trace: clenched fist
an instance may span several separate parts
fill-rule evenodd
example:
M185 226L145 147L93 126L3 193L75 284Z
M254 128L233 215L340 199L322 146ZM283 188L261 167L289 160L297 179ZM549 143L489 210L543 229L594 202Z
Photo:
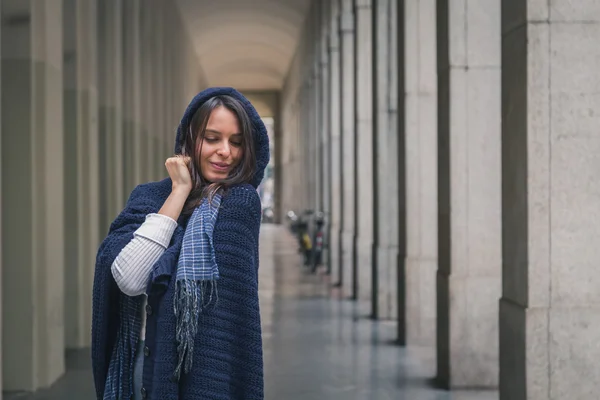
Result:
M165 165L172 182L172 191L178 190L187 191L188 194L192 189L192 182L189 168L189 164L191 161L190 157L179 155L166 159Z

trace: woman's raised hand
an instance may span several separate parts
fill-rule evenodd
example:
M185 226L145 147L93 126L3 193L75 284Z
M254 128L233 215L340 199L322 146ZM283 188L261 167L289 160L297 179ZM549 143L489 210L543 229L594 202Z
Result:
M165 163L166 168L172 181L172 191L178 190L185 191L189 194L192 189L192 183L190 171L189 169L190 157L179 155L168 158Z

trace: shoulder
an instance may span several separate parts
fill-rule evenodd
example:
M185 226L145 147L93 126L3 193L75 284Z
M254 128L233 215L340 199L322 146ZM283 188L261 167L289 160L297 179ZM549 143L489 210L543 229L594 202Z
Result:
M143 202L162 204L170 194L171 190L171 179L164 179L160 181L144 183L136 186L131 193L128 200L128 204L142 201Z
M222 201L224 205L231 207L232 206L242 207L260 214L261 210L261 202L257 191L251 184L241 184L229 188L225 194Z
M251 184L240 184L232 187L228 189L223 197L219 214L224 217L253 224L260 223L261 215L261 201L257 191Z
M171 192L171 179L167 178L160 181L154 182L143 183L135 187L131 193L129 198L132 199L144 197L147 198L153 198L168 197Z
M143 223L147 214L157 212L160 208L168 196L171 190L170 180L141 184L135 187L131 193L124 207L116 218L112 222L109 229L109 239L111 234L122 233L131 233Z

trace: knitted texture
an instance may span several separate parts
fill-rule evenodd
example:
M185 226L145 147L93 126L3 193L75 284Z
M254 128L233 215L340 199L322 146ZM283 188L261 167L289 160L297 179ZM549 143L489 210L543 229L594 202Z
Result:
M176 317L173 304L178 260L187 221L184 217L180 218L169 247L153 267L147 291L148 298L143 379L143 387L149 399L172 400L202 399L217 400L248 400L263 399L263 376L262 345L258 293L258 240L260 225L261 206L256 187L262 179L269 157L268 137L265 128L254 109L242 95L230 88L210 89L210 97L203 92L192 101L196 110L200 106L199 97L206 99L218 94L229 94L241 100L252 120L257 162L257 170L252 183L231 188L224 193L213 234L214 245L219 272L218 302L201 313L198 322L198 331L194 343L194 361L190 374L183 374L178 383L173 377L177 361L177 344L175 338ZM109 363L121 325L120 312L122 295L111 274L111 263L132 238L134 233L145 220L147 214L158 212L171 192L171 180L166 180L140 185L134 189L124 209L111 225L108 235L102 243L97 254L93 296L92 344L92 363L97 399L103 398ZM185 115L193 114L193 108L188 108Z

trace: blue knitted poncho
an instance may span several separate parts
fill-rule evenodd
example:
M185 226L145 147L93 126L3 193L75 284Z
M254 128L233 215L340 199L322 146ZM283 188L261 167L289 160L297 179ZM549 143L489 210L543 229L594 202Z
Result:
M153 267L147 291L145 350L143 378L143 390L147 399L168 400L205 399L210 400L246 400L263 399L263 372L261 331L258 296L258 240L260 224L261 204L256 188L260 183L269 160L269 147L266 129L255 109L243 95L231 88L211 88L200 93L192 100L182 119L176 139L175 152L180 152L182 134L200 105L215 95L230 95L241 101L252 121L257 163L255 176L251 183L230 188L223 197L213 235L214 246L220 275L217 306L205 310L199 317L199 326L194 345L194 360L192 370L177 382L173 377L178 357L175 336L176 317L173 304L177 264L187 220L180 218L169 247ZM171 179L140 185L133 190L124 209L111 225L109 233L99 248L96 261L93 295L92 360L97 399L102 399L110 360L120 323L120 291L111 274L111 263L132 238L134 233L145 220L146 214L158 212L171 192Z

